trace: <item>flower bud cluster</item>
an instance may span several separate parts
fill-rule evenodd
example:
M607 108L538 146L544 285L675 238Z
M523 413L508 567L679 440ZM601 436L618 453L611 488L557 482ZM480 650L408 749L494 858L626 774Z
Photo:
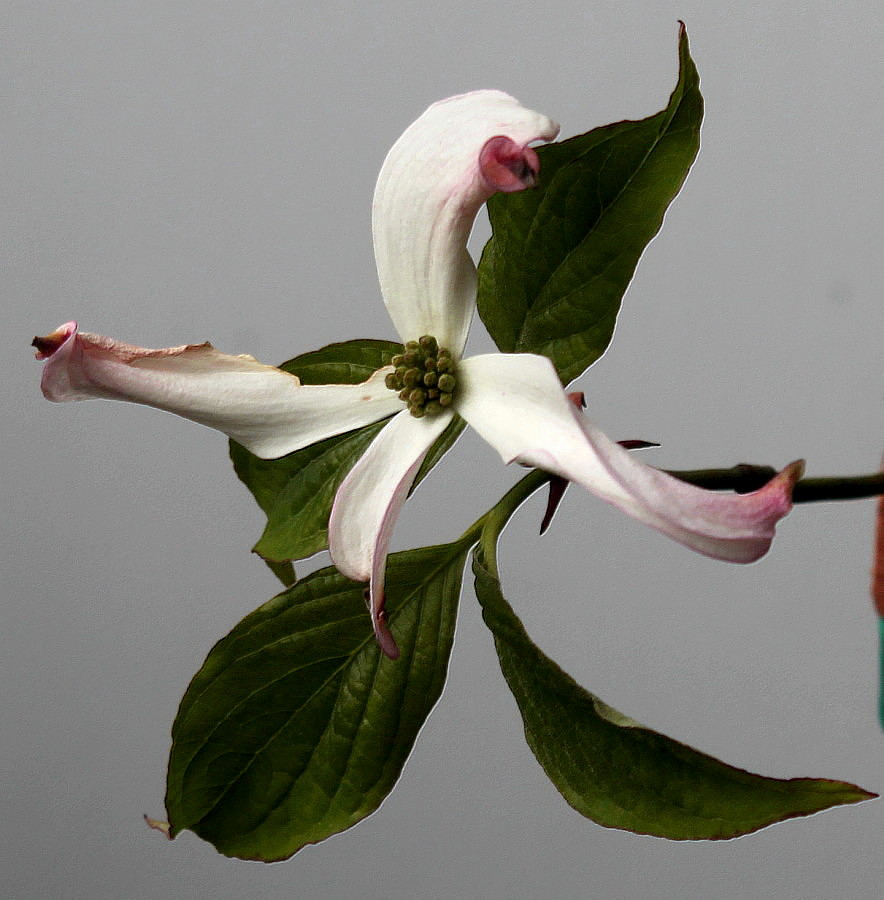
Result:
M398 392L400 399L406 403L411 414L416 417L437 415L452 404L456 383L453 360L449 350L439 347L435 337L424 335L417 341L410 341L405 344L402 353L393 357L392 362L396 370L386 376L385 384L390 389Z

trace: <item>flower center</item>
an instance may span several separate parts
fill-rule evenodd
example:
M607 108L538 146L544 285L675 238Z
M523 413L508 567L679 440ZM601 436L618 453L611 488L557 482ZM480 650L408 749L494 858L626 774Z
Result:
M392 362L396 370L385 377L385 383L388 388L398 392L400 399L406 403L411 414L418 418L437 415L452 404L456 384L454 362L448 349L439 347L435 337L424 335L417 341L410 341L405 344L402 353L393 357Z

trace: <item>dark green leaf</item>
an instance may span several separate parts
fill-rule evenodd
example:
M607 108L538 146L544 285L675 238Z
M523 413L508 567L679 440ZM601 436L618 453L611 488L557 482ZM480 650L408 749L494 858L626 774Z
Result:
M806 815L837 805L855 803L875 796L853 785L836 781L802 778L784 780L764 777L735 768L634 722L582 688L534 645L502 593L496 562L496 541L514 506L505 499L492 514L473 559L476 589L486 623L493 634L501 669L521 711L527 743L555 786L574 809L601 825L678 840L723 839L736 837L785 819Z
M367 339L357 339L330 344L320 349L299 355L282 364L280 368L298 376L304 384L357 384L365 380L379 368L389 364L392 356L401 351L401 345L390 341Z
M381 655L372 633L361 585L347 580L330 567L310 575L245 618L231 633L214 647L183 698L174 726L168 776L167 809L173 836L189 828L228 855L267 861L286 858L304 847L350 827L377 809L397 781L418 733L440 695L446 677L464 565L470 542L460 542L394 554L388 559L387 604L389 623L402 654L396 662Z
M574 380L603 353L611 339L620 305L642 252L661 226L666 208L681 188L698 150L703 107L697 72L689 53L687 37L682 26L679 43L680 74L666 109L648 119L616 123L537 150L541 160L540 185L537 189L493 196L487 205L493 233L479 264L479 313L501 352L536 352L551 358L564 384Z
M342 383L357 384L367 379L377 369L387 365L400 346L391 342L371 340L355 340L329 345L319 350L303 354L282 364L280 368L298 376L304 384ZM270 516L280 494L293 478L297 478L302 469L347 439L350 435L343 435L293 453L279 459L269 460L260 459L235 442L230 441L230 453L237 474L249 489L264 512ZM294 559L298 556L280 557Z
M328 547L328 520L335 494L341 482L387 422L383 420L369 426L321 441L278 460L259 460L243 448L231 451L237 473L256 494L272 485L278 489L265 509L268 518L265 528L253 550L266 560L304 559ZM254 474L258 468L270 475L267 480L257 479L247 480L243 473ZM241 462L247 453L248 458L244 467Z
M253 550L269 562L280 562L308 557L327 548L327 523L334 497L340 483L384 425L385 421L330 438L276 460L262 460L234 442L230 442L230 454L237 474L251 491L268 519L264 532ZM301 355L283 364L281 368L298 376L304 384L344 383L353 384L363 382L375 371L385 365L401 347L393 342L370 340L355 340L330 345L320 350ZM465 425L458 416L432 447L418 475L417 484L453 443Z

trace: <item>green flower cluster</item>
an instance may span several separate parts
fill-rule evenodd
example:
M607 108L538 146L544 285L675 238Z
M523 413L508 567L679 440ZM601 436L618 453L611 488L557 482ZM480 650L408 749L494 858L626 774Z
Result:
M449 350L439 347L436 338L425 334L417 341L410 341L405 344L402 353L393 357L392 362L396 370L386 376L385 383L388 388L398 392L400 398L406 403L411 414L417 418L436 415L453 402L453 393L456 383L454 372L454 363Z

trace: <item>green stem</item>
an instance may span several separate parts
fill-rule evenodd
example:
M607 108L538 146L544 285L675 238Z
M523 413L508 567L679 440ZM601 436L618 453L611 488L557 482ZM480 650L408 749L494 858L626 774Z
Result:
M868 475L809 478L800 480L794 488L793 499L795 503L847 500L873 497L884 493L884 471ZM746 493L759 489L777 473L773 467L747 464L739 464L728 469L709 469L682 471L667 470L667 474L689 483L711 490L732 490L738 493Z
M461 535L458 542L471 543L482 542L489 568L496 570L491 573L497 577L494 548L498 537L509 519L523 502L546 483L552 476L541 470L533 470L513 486L501 499L497 504L481 516Z

